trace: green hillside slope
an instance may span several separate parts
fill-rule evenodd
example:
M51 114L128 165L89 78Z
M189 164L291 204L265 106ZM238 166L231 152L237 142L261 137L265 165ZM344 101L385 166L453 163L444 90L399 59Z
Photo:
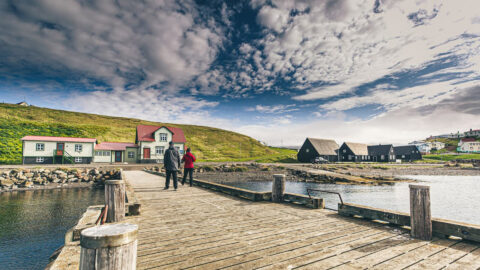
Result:
M21 163L21 137L28 135L86 137L97 138L99 142L105 141L118 142L134 142L136 126L140 124L151 125L166 125L182 128L186 136L187 144L197 156L199 160L217 161L240 160L247 160L292 161L295 157L296 151L266 147L254 139L244 135L220 129L202 126L186 125L153 122L136 119L89 114L35 107L31 106L27 107L9 104L0 104L0 163L8 164Z

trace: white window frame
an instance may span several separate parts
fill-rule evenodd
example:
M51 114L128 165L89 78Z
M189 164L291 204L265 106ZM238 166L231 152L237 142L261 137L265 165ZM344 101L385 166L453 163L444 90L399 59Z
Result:
M168 134L166 133L159 133L159 141L161 141L166 142L168 138Z
M308 148L306 148L305 152L306 150L306 153L309 153L310 149Z
M43 143L36 143L36 151L44 151L45 149L45 144Z
M128 158L134 158L135 156L135 152L133 151L128 151Z
M83 145L81 144L75 144L75 152L82 152L83 150Z
M384 160L385 158L385 156L383 155L381 155L381 160Z
M156 155L163 155L165 152L165 147L163 146L157 146L156 145L155 150Z
M78 163L82 162L82 157L75 157L75 163Z
M102 156L103 152L102 154L102 151L95 151L95 156Z
M36 163L43 163L45 161L44 157L36 157Z

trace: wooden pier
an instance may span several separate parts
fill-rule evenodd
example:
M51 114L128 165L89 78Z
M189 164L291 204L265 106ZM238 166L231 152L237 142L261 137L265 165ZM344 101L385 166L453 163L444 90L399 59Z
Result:
M361 219L341 216L336 212L323 209L312 209L302 206L264 201L251 201L198 187L179 186L179 191L163 190L165 178L139 171L125 171L128 183L134 190L136 198L142 203L140 216L126 218L126 222L139 224L137 268L142 269L307 269L442 269L480 269L480 243L434 237L432 241L423 241L410 238L409 230Z

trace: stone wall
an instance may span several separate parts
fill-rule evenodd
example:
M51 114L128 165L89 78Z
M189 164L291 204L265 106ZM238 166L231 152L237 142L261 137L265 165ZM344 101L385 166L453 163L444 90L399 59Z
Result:
M40 169L13 169L4 171L0 171L0 189L7 190L21 188L32 188L36 186L46 186L54 184L62 184L79 183L83 182L102 186L105 180L116 179L120 179L120 170L116 169L101 170L96 168L92 169L65 168L49 169L38 168Z

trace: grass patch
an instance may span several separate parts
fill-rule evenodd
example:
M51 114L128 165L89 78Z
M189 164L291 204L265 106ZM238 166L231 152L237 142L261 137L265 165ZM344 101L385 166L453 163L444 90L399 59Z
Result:
M424 155L423 158L426 159L434 160L439 161L447 161L456 160L475 159L480 159L480 154L475 153L473 154L461 154L457 155L453 154L435 155Z
M135 142L136 126L141 124L146 125L169 126L183 128L187 141L187 147L191 147L192 151L199 161L248 161L253 160L259 162L296 162L296 151L287 149L267 147L250 137L237 133L216 128L201 126L153 122L130 118L114 117L50 109L31 106L27 107L9 104L0 104L0 164L20 164L22 160L22 143L20 139L27 135L54 136L85 137L95 138L100 142L104 141L119 142Z

